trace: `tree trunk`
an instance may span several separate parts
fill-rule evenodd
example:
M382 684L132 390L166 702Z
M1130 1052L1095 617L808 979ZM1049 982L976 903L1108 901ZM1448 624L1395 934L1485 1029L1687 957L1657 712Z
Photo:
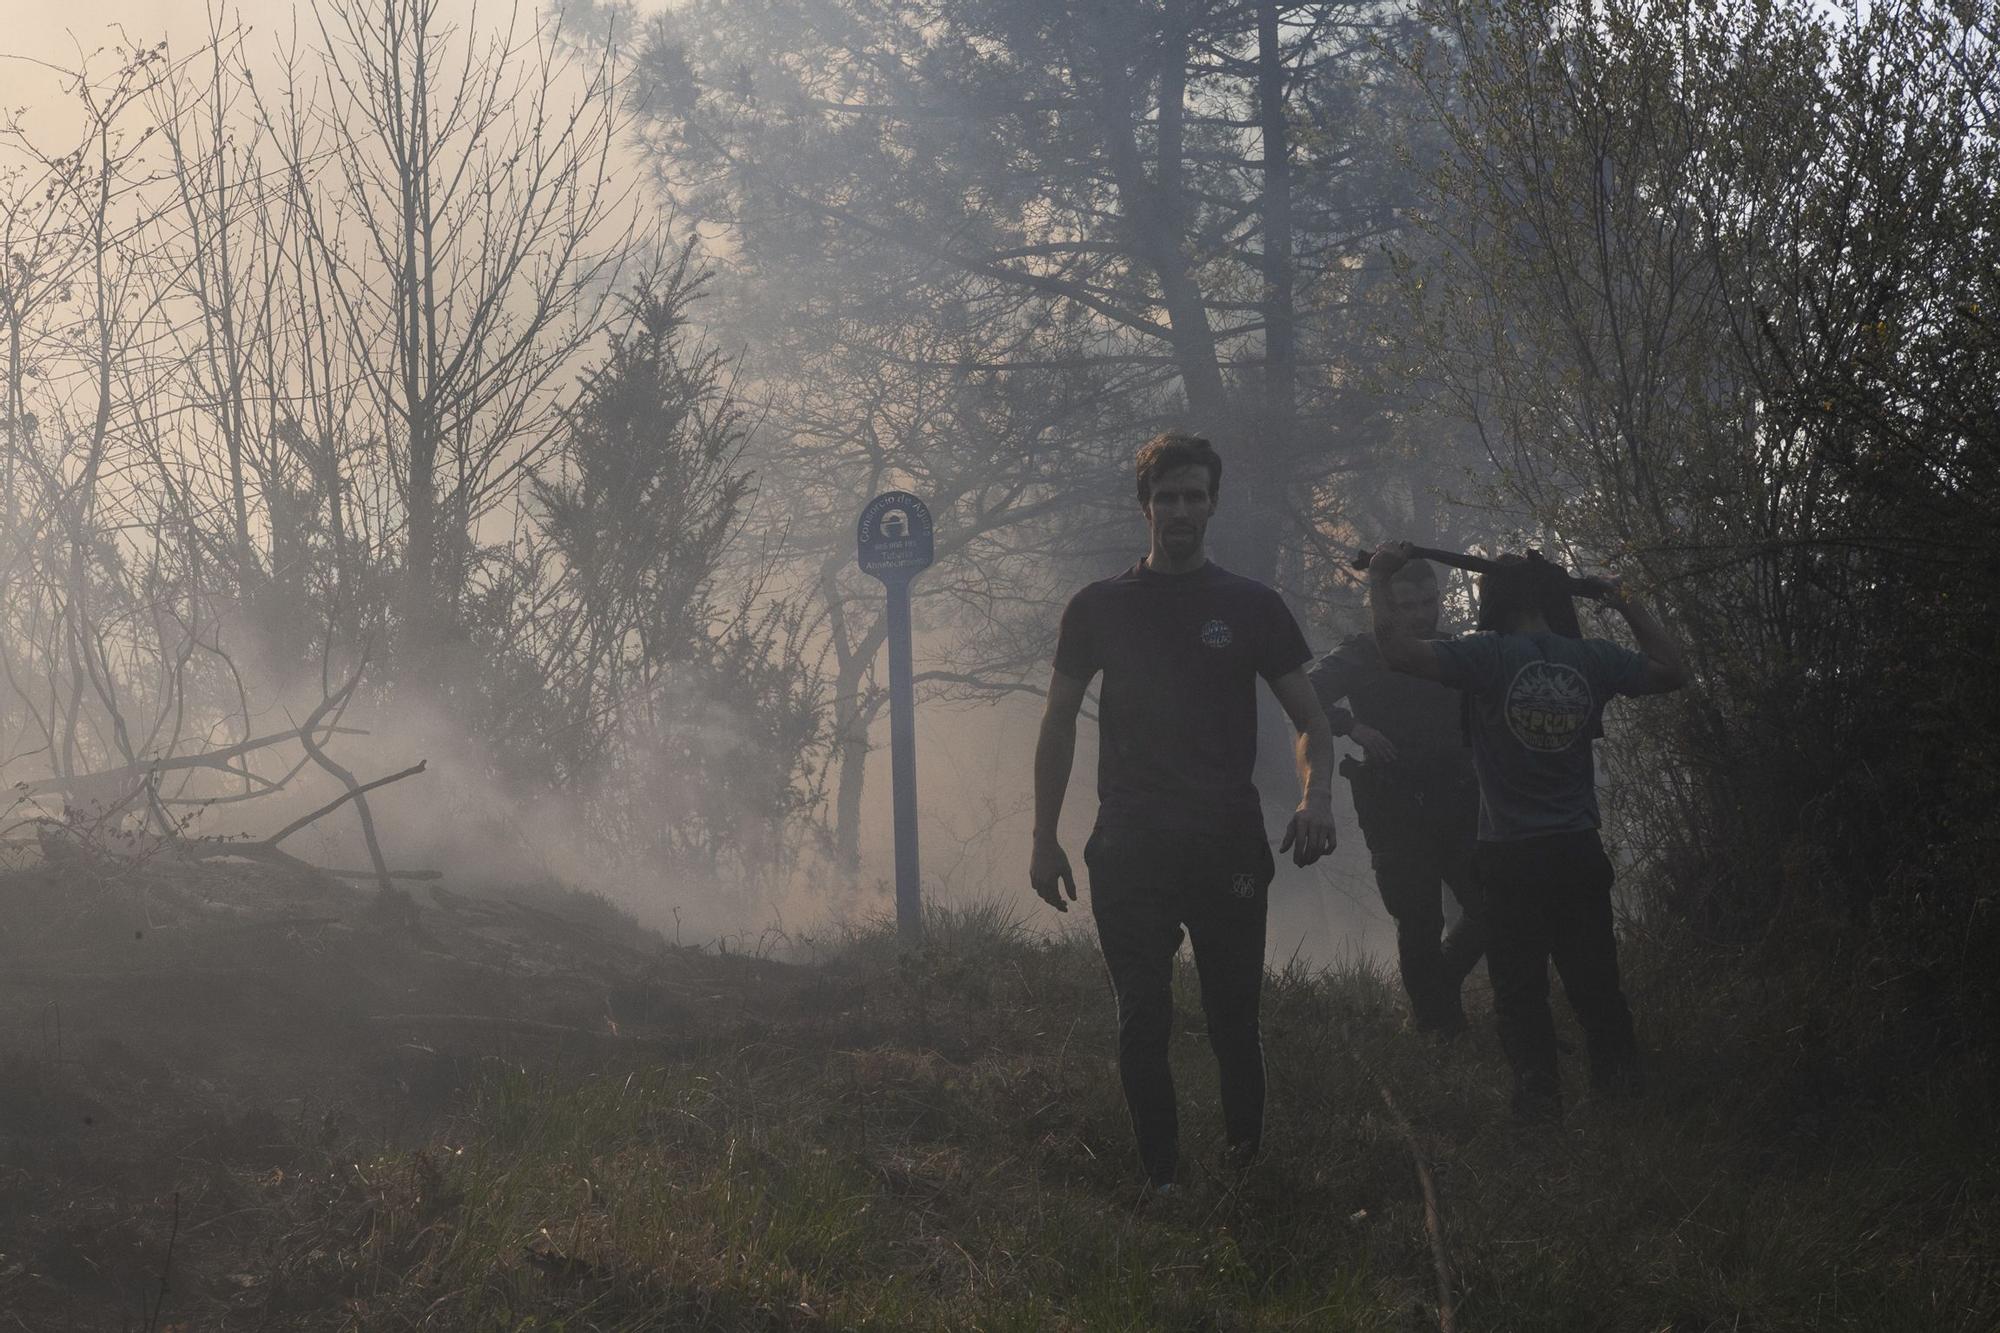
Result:
M1236 571L1273 585L1277 582L1281 552L1288 535L1284 489L1291 483L1295 443L1297 381L1290 148L1277 0L1258 0L1258 109L1262 147L1262 314L1266 325L1261 403L1246 417L1256 422L1260 437L1253 447L1237 453L1250 472L1238 489L1238 508L1231 530ZM1270 822L1281 821L1298 796L1292 726L1270 694L1260 692L1257 780Z
M1283 488L1292 474L1292 452L1295 447L1297 374L1294 298L1294 269L1290 149L1279 24L1279 6L1275 0L1260 0L1258 7L1259 116L1263 158L1262 221L1262 314L1266 324L1262 403L1252 415L1262 432L1256 448L1255 491L1247 497L1251 532L1281 540ZM1258 568L1243 571L1268 580L1276 577L1278 540L1269 540L1258 554Z
M828 557L819 571L821 595L828 612L830 636L837 666L833 699L836 758L835 815L835 855L838 866L850 877L858 873L861 807L869 750L869 729L883 701L883 693L868 683L868 673L885 640L886 626L882 615L854 641L849 639L848 606L838 579L849 558L844 549Z
M1192 424L1219 437L1233 416L1207 306L1184 247L1184 130L1189 36L1185 3L1174 4L1167 46L1162 56L1156 158L1150 178L1141 161L1135 131L1135 97L1123 50L1103 51L1105 144L1118 197L1120 221L1131 232L1138 252L1157 279Z
M868 731L875 708L854 708L838 726L836 794L835 856L840 869L850 877L858 873L861 807L869 746Z

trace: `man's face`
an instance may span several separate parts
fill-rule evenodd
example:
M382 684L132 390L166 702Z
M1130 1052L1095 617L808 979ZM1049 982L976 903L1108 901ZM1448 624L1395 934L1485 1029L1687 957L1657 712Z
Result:
M1199 464L1191 464L1165 472L1155 480L1148 503L1143 507L1152 540L1156 548L1177 559L1188 558L1202 547L1207 523L1214 513L1215 503L1209 492L1209 474L1207 468Z
M1440 616L1440 590L1435 580L1399 580L1392 580L1389 586L1390 611L1412 636L1421 638L1435 634Z

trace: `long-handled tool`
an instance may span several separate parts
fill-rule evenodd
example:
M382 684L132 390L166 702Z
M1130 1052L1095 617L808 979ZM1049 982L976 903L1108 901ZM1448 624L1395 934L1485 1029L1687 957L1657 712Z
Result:
M1613 591L1614 584L1602 578L1575 576L1531 548L1521 558L1496 559L1431 548L1411 546L1411 558L1419 558L1481 574L1509 571L1523 572L1545 591L1536 595L1552 631L1572 639L1584 637L1572 600L1579 597L1600 602ZM1350 562L1355 569L1367 569L1373 553L1357 551Z
M1572 596L1600 599L1611 587L1605 579L1574 575L1549 561L1536 549L1525 553L1525 563L1535 576L1556 583ZM1411 546L1410 556L1477 573L1489 573L1520 567L1518 563L1433 548ZM1371 562L1372 552L1359 549L1351 559L1351 567L1365 571Z

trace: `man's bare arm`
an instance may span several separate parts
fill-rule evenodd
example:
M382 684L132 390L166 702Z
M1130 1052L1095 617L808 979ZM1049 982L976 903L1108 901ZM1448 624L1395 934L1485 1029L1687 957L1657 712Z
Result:
M1053 671L1034 759L1035 818L1029 880L1035 892L1060 911L1068 910L1060 889L1066 889L1069 901L1077 900L1074 875L1056 832L1073 764L1077 718L1088 685L1058 671Z
M1331 784L1333 768L1333 741L1321 703L1302 670L1295 670L1271 682L1271 689L1298 733L1296 752L1303 796L1281 842L1279 851L1292 850L1296 865L1308 865L1334 849L1336 838L1331 806Z
M1431 642L1417 637L1391 611L1390 579L1410 560L1410 543L1400 542L1385 543L1371 556L1367 569L1375 638L1385 665L1398 672L1437 682L1441 675L1438 660Z
M1680 689L1689 683L1690 678L1680 644L1652 613L1625 592L1621 579L1611 578L1604 581L1607 590L1600 600L1622 614L1631 628L1638 648L1647 660L1645 687L1640 693L1664 693Z

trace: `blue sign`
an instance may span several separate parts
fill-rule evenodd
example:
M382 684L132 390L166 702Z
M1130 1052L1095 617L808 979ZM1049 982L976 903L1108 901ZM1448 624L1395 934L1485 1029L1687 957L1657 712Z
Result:
M885 638L889 660L892 799L895 849L896 911L899 937L905 945L914 945L923 935L918 845L912 654L911 580L932 563L934 555L933 520L927 507L917 496L900 491L880 494L866 504L857 522L858 564L885 584Z
M932 517L926 505L915 495L894 490L877 496L864 507L857 523L858 564L863 571L885 581L907 581L934 561L934 534Z

